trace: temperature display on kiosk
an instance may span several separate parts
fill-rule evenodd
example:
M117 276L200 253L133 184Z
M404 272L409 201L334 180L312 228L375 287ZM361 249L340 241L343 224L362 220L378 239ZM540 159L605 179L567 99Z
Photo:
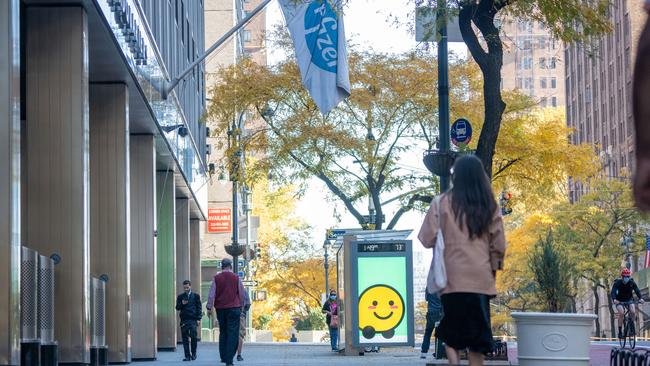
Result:
M365 243L361 244L358 244L358 253L367 253L388 252L406 252L406 247L404 243Z

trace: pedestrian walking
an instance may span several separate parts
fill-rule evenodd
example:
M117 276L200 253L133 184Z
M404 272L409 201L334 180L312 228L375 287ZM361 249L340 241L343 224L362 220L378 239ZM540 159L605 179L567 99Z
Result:
M475 156L469 155L458 158L451 171L452 188L433 201L426 215L418 236L423 245L428 249L435 246L439 227L444 241L444 263L446 267L447 285L441 292L441 299L444 315L437 330L437 336L445 343L449 364L460 364L458 350L469 349L469 361L472 366L483 365L485 354L493 351L494 343L491 330L489 300L496 295L496 271L501 269L505 252L505 238L502 217L481 161Z
M635 148L636 156L636 169L634 177L634 193L636 205L643 211L650 211L650 103L648 102L650 97L650 20L647 20L640 36L637 51L633 82L633 112L634 112L636 144ZM650 0L645 0L644 8L646 12L650 13Z
M426 324L424 336L421 348L421 358L425 359L430 348L430 343L432 335L436 325L442 317L442 307L440 298L438 294L432 294L425 290L425 298L427 302Z
M331 289L328 298L325 302L322 308L322 312L326 315L326 322L329 328L331 348L333 352L338 352L338 344L339 326L338 311L337 294L336 290Z
M247 320L247 314L251 306L250 297L247 291L244 291L244 304L242 308L240 319L239 334L239 341L237 351L237 361L243 361L242 352L245 336L246 338Z
M221 260L222 271L215 276L212 283L208 300L206 307L209 315L214 307L216 314L219 327L219 350L221 362L229 366L233 366L233 360L237 350L238 345L241 308L245 301L244 295L245 290L241 281L237 274L233 273L232 268L232 259L226 258Z
M198 338L197 327L200 327L200 323L202 316L202 305L200 295L192 291L190 280L185 280L183 283L184 292L177 296L176 305L176 309L179 313L183 347L185 357L182 361L190 361L196 359L197 351L197 342Z

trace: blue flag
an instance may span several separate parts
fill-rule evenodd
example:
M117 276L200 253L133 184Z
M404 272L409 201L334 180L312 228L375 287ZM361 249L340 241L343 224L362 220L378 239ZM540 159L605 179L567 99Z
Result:
M350 95L350 85L346 43L342 9L335 2L335 10L329 0L279 0L286 23L294 43L295 51L303 85L308 91L321 112L325 115Z

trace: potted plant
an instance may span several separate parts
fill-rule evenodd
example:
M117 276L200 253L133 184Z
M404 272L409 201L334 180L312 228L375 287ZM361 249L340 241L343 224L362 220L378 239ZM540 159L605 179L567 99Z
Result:
M517 331L518 353L519 365L524 366L553 365L589 365L590 337L594 321L596 316L592 314L580 314L569 312L571 308L571 266L563 252L553 241L552 231L548 235L537 242L534 250L529 257L528 264L534 278L535 290L542 302L542 307L545 312L533 312L513 313L511 317L515 320Z

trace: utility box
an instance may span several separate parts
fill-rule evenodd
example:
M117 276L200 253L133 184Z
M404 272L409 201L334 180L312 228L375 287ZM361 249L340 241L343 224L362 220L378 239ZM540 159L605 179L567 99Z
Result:
M340 334L339 347L344 349L345 355L356 355L363 354L366 347L407 346L414 346L413 262L412 255L412 242L405 239L412 231L386 231L350 232L343 236L337 253L337 283L339 295L339 303Z

